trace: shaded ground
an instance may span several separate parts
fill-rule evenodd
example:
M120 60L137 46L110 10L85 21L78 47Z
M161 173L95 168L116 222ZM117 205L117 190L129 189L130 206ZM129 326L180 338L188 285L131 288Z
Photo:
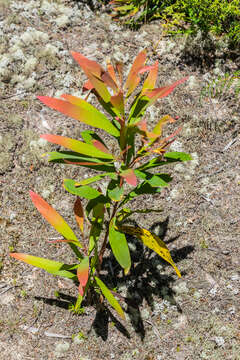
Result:
M232 58L226 56L224 42L219 41L217 51L211 49L214 44L182 38L172 40L162 35L160 23L143 26L138 32L131 32L112 23L106 13L93 14L87 6L71 1L1 1L0 24L0 187L1 198L0 227L0 254L1 258L0 281L0 359L53 359L60 358L93 360L106 359L126 360L131 359L148 360L181 359L240 359L240 315L239 310L240 270L239 243L240 231L239 194L240 180L239 149L240 107L232 86L221 100L200 96L203 85L218 75L239 70L240 58L237 50ZM61 185L63 178L89 176L81 169L49 164L41 154L51 149L50 145L39 139L41 133L61 134L77 138L85 126L45 108L36 99L36 94L55 96L64 93L79 95L84 76L69 54L69 50L79 51L103 64L108 57L124 61L126 70L143 47L148 47L151 61L159 60L159 85L168 84L188 74L191 78L170 96L149 110L149 123L155 123L161 115L180 116L178 121L184 128L172 148L192 153L194 161L170 169L175 178L170 187L158 195L139 199L131 205L135 208L164 208L163 213L134 217L136 223L154 231L166 241L183 276L179 281L171 267L130 238L134 268L124 280L112 264L117 276L106 279L107 271L102 274L109 286L117 287L120 294L131 299L122 305L127 312L127 321L123 323L110 308L101 312L87 305L84 314L77 316L67 309L76 300L77 288L67 280L53 277L42 271L15 261L7 256L10 251L18 251L70 262L68 248L58 244L50 245L46 240L56 235L35 210L28 195L29 188L35 190L59 210L69 223L74 224L71 215L74 198L65 192ZM110 258L105 259L105 269L111 273ZM210 49L201 57L203 46ZM75 337L79 332L85 336Z

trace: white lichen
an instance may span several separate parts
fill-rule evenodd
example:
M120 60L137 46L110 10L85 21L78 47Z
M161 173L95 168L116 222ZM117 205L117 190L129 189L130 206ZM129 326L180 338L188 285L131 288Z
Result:
M27 60L24 66L23 72L26 74L28 74L32 73L32 72L35 68L37 64L38 59L32 56L30 56Z
M66 27L70 22L70 18L66 15L64 14L58 17L54 20L57 26L61 28L64 27Z

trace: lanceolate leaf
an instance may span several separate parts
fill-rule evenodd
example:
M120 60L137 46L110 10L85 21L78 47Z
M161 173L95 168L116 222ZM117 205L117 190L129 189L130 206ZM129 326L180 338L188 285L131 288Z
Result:
M165 87L153 89L154 90L147 90L142 93L136 98L135 98L130 110L129 114L129 118L128 120L129 124L133 125L138 122L141 118L147 107L153 104L157 99L162 98L167 96L174 90L176 86L182 83L188 79L187 77L182 79L181 79L176 82L173 84Z
M108 171L115 172L115 168L113 163L108 161L106 160L108 159L101 160L94 158L81 156L80 154L68 151L61 151L57 152L51 152L46 154L49 156L48 161L52 162L75 165L79 165L84 167L93 169L97 171Z
M112 158L112 155L110 154L108 149L107 148L101 141L97 140L93 140L92 142L93 146L94 147L100 151L106 154L111 156Z
M108 159L113 159L113 156L109 153L104 152L100 150L94 146L77 140L66 137L55 135L48 134L44 134L40 136L40 137L52 143L60 145L65 147L75 152L92 157L96 157Z
M121 91L116 95L112 96L110 102L111 100L112 105L119 111L120 115L124 116L124 103L123 92Z
M103 294L113 308L116 310L123 320L125 320L125 316L124 312L121 307L120 305L111 292L107 287L99 278L95 276L95 279L97 284L101 290Z
M139 83L140 82L139 71L143 66L145 64L146 58L146 50L142 50L137 56L132 66L125 84L125 90L128 90L126 95L127 97L131 95L131 94L135 89Z
M168 164L176 162L180 162L192 160L192 157L188 154L180 152L168 152L163 155L164 160L162 160L162 158L157 157L138 167L138 170L145 170L157 167L164 165L168 165Z
M118 231L115 226L116 218L114 217L110 223L109 230L109 242L112 249L114 255L116 259L120 265L125 271L125 275L126 274L128 273L131 266L131 260L128 245L124 234Z
M173 261L170 253L164 242L157 236L154 234L143 228L138 227L126 226L122 225L124 226L119 227L120 230L128 234L135 236L142 241L144 245L156 252L159 255L165 260L172 265L178 276L181 277L181 275L178 269Z
M81 67L98 93L103 99L107 103L110 99L110 94L108 91L107 87L102 79L102 77L105 72L105 71L97 62L87 59L86 57L79 53L75 52L71 52L71 54Z
M189 78L187 77L184 78L179 80L172 84L168 86L163 87L154 89L152 90L147 90L144 92L144 96L145 95L151 99L149 105L153 104L157 99L162 98L167 96L174 90L176 86L184 82Z
M76 183L75 182L75 187L81 186L83 185L87 185L94 182L101 180L103 177L107 176L114 177L115 179L114 173L105 173L97 175L96 176L85 179L80 181Z
M81 201L79 196L75 202L74 207L74 212L76 220L83 235L84 225L84 213Z
M53 98L46 96L38 96L39 100L49 107L58 111L79 121L94 127L105 130L105 131L114 136L117 137L119 136L119 132L117 128L110 122L104 114L99 111L93 106L84 100L80 98L74 97L76 96L67 95L67 101Z
M35 206L44 218L66 239L69 240L77 241L81 245L79 241L70 227L65 221L59 213L54 209L42 198L39 195L32 191L30 191L30 196Z
M77 270L77 276L80 284L79 288L79 292L82 297L84 293L84 289L88 281L89 271L89 258L87 255L81 262L78 267Z
M87 199L94 199L98 197L101 193L95 189L89 186L85 186L75 187L76 183L74 180L70 179L65 179L63 185L66 190L71 193L80 197L83 197Z
M147 89L154 89L156 83L158 72L158 62L157 60L153 66L152 66L146 79L144 82L142 89L142 93Z
M10 253L10 256L14 257L16 259L39 268L41 268L54 275L56 275L69 278L75 280L77 280L77 275L70 271L76 269L76 265L69 265L59 262L43 258L21 253Z
M188 161L192 160L192 159L191 155L183 152L168 152L164 154L164 157L168 159L172 159L182 161Z
M134 170L135 174L140 178L148 182L151 186L156 187L161 187L159 186L165 187L163 186L168 186L168 184L172 179L172 177L170 175L166 174L152 174L148 172L145 171L145 172L137 170Z

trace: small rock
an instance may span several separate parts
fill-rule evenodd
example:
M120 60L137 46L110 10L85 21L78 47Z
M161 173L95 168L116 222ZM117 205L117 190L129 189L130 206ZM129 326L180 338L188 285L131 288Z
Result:
M220 347L224 345L225 343L225 341L223 337L215 337L214 340L216 343L218 347Z

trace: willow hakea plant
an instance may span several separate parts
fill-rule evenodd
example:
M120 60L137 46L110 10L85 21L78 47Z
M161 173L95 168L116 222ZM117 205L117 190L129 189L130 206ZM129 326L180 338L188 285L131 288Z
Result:
M145 49L137 56L130 70L125 84L123 84L123 67L121 63L113 65L108 62L106 70L96 62L88 59L78 52L72 52L73 57L81 67L89 79L82 87L87 92L86 99L64 94L60 99L39 95L39 100L49 107L97 129L102 129L115 140L116 146L113 154L103 139L98 135L97 131L89 130L81 132L81 140L55 135L45 134L40 137L52 143L65 147L69 151L55 151L48 153L50 162L81 166L93 170L94 176L80 180L65 179L63 184L66 190L77 197L74 206L74 215L80 231L79 239L60 214L35 192L30 191L31 200L41 214L63 238L52 242L67 242L76 256L76 263L71 265L22 253L10 253L12 257L43 269L52 274L69 278L79 283L77 301L75 307L76 312L81 308L82 299L96 290L97 294L101 293L123 319L125 313L113 293L101 279L102 264L107 245L109 243L114 256L126 275L131 269L131 258L125 233L136 237L146 246L154 251L171 265L180 278L180 272L172 260L170 253L164 242L158 236L143 228L126 225L125 220L134 213L147 213L157 210L149 209L133 211L126 205L140 195L160 193L162 187L166 187L172 179L168 174L150 170L174 163L191 160L190 155L180 152L167 152L167 148L174 140L180 128L165 139L162 135L163 124L176 121L168 115L158 120L154 128L149 131L145 115L146 109L159 99L167 96L180 84L188 78L182 79L170 85L155 89L158 71L158 62L146 67L147 54ZM94 94L105 112L101 112L87 101L89 93ZM96 183L104 178L109 180L106 190L102 191ZM145 76L142 87L138 89L141 76ZM84 210L81 198L89 200ZM103 232L105 236L99 236Z

